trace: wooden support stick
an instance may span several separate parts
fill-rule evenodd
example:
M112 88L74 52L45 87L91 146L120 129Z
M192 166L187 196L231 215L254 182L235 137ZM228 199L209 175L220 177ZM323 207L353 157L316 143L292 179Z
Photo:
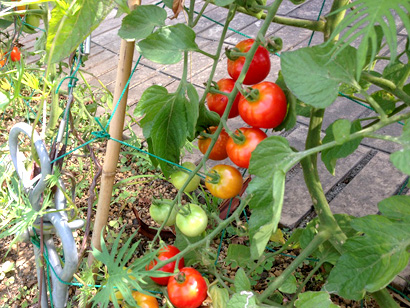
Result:
M109 140L107 146L104 162L101 181L101 186L98 198L97 210L94 225L91 242L92 246L101 251L101 245L100 241L102 232L108 220L111 198L121 144L113 140ZM122 39L121 43L118 67L117 69L116 84L113 103L116 104L120 97L131 73L132 64L135 42L128 42ZM127 88L111 121L109 132L111 137L122 141L123 131L128 92ZM128 4L131 9L140 4L141 0L129 0ZM91 252L88 256L88 265L91 266L94 261L94 257Z

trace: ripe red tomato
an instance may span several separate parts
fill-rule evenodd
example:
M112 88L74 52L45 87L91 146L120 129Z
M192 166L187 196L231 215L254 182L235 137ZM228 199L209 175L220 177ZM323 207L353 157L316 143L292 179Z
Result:
M134 299L137 303L138 307L143 308L157 308L159 307L157 299L153 296L151 296L141 293L137 291L133 291L132 294L132 295Z
M247 73L243 82L246 85L250 85L258 83L264 80L268 75L270 71L271 65L269 56L269 52L263 46L259 46L253 58ZM245 57L241 56L234 60L227 59L227 66L228 72L231 77L236 81L241 73L243 66L245 62ZM238 43L235 47L241 52L248 52L254 42L254 39L248 39Z
M189 267L184 267L179 273L174 276L170 278L167 288L168 295L171 302L176 308L196 308L200 306L207 296L207 287L206 283L204 279L198 271L194 269Z
M17 47L13 47L12 52L11 50L10 57L11 61L15 62L20 61L21 57L21 55L20 51Z
M264 132L257 128L241 128L239 129L243 136L243 141L239 143L235 143L235 142L231 136L227 143L227 152L230 160L238 166L244 168L248 168L252 152L256 147L263 139L267 138L267 136ZM234 135L240 136L241 134L237 131Z
M232 166L222 164L214 166L210 171L210 175L207 176L205 180L205 184L208 189L213 196L223 199L233 198L239 194L243 184L243 180L242 176L238 170ZM213 183L212 173L218 176L217 181Z
M229 136L223 128L222 130L211 152L210 151L209 159L214 160L222 160L228 157L228 155L226 151L226 144L229 138ZM200 151L204 154L205 154L208 149L212 139L204 136L200 136L198 140L198 146ZM204 131L207 133L212 134L216 131L217 127L211 127L210 126L209 131Z
M177 247L170 245L168 245L159 251L158 258L160 261L167 260L176 255L181 251ZM159 269L157 270L169 273L174 273L174 272L176 261L174 261L165 265ZM167 285L169 280L170 276L166 276L168 277L150 277L152 280L158 284L163 285ZM149 270L154 267L157 263L157 262L158 261L154 260L150 262L150 264L145 269ZM180 269L184 267L184 258L180 258L178 265L178 269Z
M217 113L222 117L228 103L228 97L224 95L215 93L207 93L207 102L209 110L213 111ZM235 85L235 81L231 79L227 78L226 79L222 79L217 82L218 90L228 93L232 92ZM228 116L228 118L233 118L239 115L238 108L239 97L241 96L239 92L234 101Z
M259 128L274 128L281 124L285 117L287 112L287 103L285 94L279 86L272 82L265 81L251 87L258 93L254 98L241 96L239 103L239 112L241 117L248 125Z

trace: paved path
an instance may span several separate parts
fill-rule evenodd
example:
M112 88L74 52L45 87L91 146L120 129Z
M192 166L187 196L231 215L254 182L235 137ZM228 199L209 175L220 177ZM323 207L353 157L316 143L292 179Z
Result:
M365 139L354 154L338 161L335 177L329 174L320 161L320 174L323 186L333 211L337 213L346 213L359 216L377 212L377 202L398 192L407 178L389 163L389 153L398 150L397 146L382 141ZM117 59L120 43L117 33L121 20L114 18L116 12L112 12L102 25L93 32L92 37L91 55L86 63L85 69L97 77L112 91L114 90L116 73ZM151 85L158 84L166 87L171 92L177 88L179 79L182 73L182 63L171 65L161 65L142 59L131 82L128 103L130 113L134 109L143 91ZM304 183L301 169L298 164L287 175L285 200L281 222L284 226L294 228L312 211L312 204ZM323 129L340 117L351 120L372 115L371 111L344 98L340 98L326 111ZM284 50L291 50L308 45L311 31L272 24L268 31L268 35L280 36L284 42ZM203 18L195 28L197 35L197 44L207 51L214 51L222 30L221 26L207 19ZM278 13L280 15L316 19L323 0L310 0L296 7L289 1L284 1ZM201 95L212 64L210 59L202 55L194 54L195 60L190 71L191 82L195 85ZM254 36L262 22L244 14L238 14L232 22L231 27L249 36ZM293 131L282 133L294 147L302 150L307 130L308 119L300 117ZM227 11L210 5L205 11L205 15L219 22L224 22ZM278 56L271 55L272 71L267 80L275 81L280 66ZM225 41L225 46L233 46L244 37L230 30ZM226 76L226 58L223 57L215 75L215 81ZM395 135L400 134L401 128L400 124L395 124L379 133ZM400 48L404 48L406 41L406 34L400 23L398 27ZM240 119L228 120L228 125L233 129L244 125ZM195 162L201 158L200 154L198 150L185 158ZM29 49L34 43L34 36L29 36L23 41ZM318 32L313 38L312 44L321 43L322 37ZM98 81L91 76L86 76L91 85L98 87ZM326 1L323 12L325 15L329 10L331 1ZM139 136L143 136L138 126L133 126L134 130ZM183 21L183 13L176 21ZM402 192L410 195L408 188ZM139 56L136 52L134 60ZM29 61L35 61L34 57Z

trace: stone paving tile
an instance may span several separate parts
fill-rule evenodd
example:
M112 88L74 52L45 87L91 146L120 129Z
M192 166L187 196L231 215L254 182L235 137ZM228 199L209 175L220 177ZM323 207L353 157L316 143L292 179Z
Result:
M390 163L388 154L378 152L361 171L330 203L331 208L334 213L346 213L358 217L370 214L375 214L378 212L377 203L393 194L405 180L406 176L399 171Z
M281 219L281 224L287 227L292 228L296 226L300 221L304 217L308 214L312 207L312 202L304 181L303 173L301 167L297 166L295 172L286 178L291 178L286 182L285 189L285 196ZM369 151L369 150L364 147L359 147L357 151L346 158L338 160L335 171L335 176L330 174L320 159L318 161L318 169L323 188L326 193L348 173L352 167L358 163ZM303 148L307 132L307 127L304 126L300 126L287 137L291 146L294 146L300 150Z
M308 18L306 19L316 20L320 11L322 4L325 0L312 0L306 2L296 9L292 11L289 15L291 17ZM322 14L322 16L326 15L330 10L331 6L331 1L326 1L324 7Z

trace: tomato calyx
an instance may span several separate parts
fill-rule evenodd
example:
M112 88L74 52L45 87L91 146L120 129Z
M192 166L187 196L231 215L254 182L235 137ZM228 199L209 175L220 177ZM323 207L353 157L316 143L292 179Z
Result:
M184 272L178 272L174 277L174 278L176 281L176 282L180 283L180 284L185 282L186 280L186 276Z
M243 133L240 129L237 129L235 133L230 135L231 138L233 139L234 143L240 145L245 143L246 139L245 135Z
M205 181L211 184L218 184L220 181L221 177L218 172L214 171L216 170L211 170L207 175L207 180Z
M281 51L283 46L283 41L280 37L272 36L273 37L269 37L266 41L266 45L265 48L271 53L276 53Z
M260 91L257 89L251 88L253 87L249 87L241 91L242 94L248 102L255 102L259 100L260 98Z
M246 57L247 53L245 52L240 51L237 47L233 47L235 48L227 48L225 49L225 53L228 59L232 61L234 61L240 58L241 57Z

